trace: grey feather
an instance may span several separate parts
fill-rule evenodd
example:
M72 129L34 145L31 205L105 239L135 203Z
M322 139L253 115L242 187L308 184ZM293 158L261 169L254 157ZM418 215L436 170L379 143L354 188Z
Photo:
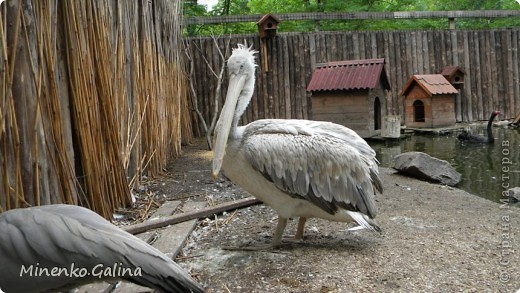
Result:
M349 210L363 213L371 218L375 218L376 212L374 195L376 189L382 193L382 187L374 151L364 140L351 130L342 126L327 122L300 120L288 120L267 119L255 121L247 125L243 134L242 141L247 160L260 172L280 189L286 192L310 201L325 211L332 214L340 207Z
M102 268L112 267L116 264L121 268L128 268L133 272L138 272L135 268L140 267L141 276L130 276L126 273L126 280L164 292L203 292L202 287L198 284L178 265L159 251L136 237L118 228L88 209L67 205L50 205L39 207L12 210L0 214L0 277L0 288L6 292L42 292L69 289L83 284L102 280L97 276L87 276L83 279L72 276L30 276L26 274L20 275L22 265L28 268L33 264L33 268L70 268L73 263L75 268L85 268L89 273L97 265L102 265Z

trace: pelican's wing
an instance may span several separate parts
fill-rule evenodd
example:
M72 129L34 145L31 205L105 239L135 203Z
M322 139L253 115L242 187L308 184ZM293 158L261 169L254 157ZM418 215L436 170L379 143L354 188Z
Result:
M247 125L244 132L242 141L245 155L254 168L260 172L280 189L288 193L305 199L312 202L324 210L332 214L336 212L339 207L350 211L363 213L371 218L375 218L376 212L374 193L374 187L382 192L375 153L361 137L351 130L340 125L324 122L301 120L285 120L267 119L256 121Z
M102 280L97 276L87 276L80 279L75 277L80 271L96 273L108 268L112 268L113 276L120 277L129 281L164 292L203 292L202 288L178 265L159 251L136 237L118 228L88 209L67 205L51 205L39 207L12 210L0 214L0 276L0 288L5 291L30 292L40 292L53 289L74 287L82 284ZM63 269L59 276L43 273L35 277L34 272L41 272L42 267ZM20 276L23 267L25 272Z

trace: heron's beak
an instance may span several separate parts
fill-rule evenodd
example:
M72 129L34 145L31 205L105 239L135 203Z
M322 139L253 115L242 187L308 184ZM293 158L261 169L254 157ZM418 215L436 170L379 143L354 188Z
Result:
M214 180L218 177L222 164L225 153L226 146L233 120L238 99L243 88L246 78L244 75L233 75L230 79L226 99L216 126L216 136L213 150L214 154L212 172L212 176Z

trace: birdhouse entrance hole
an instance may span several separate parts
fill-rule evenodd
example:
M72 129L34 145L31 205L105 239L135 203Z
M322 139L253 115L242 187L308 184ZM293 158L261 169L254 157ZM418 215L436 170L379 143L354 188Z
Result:
M381 105L379 97L376 97L374 101L374 129L376 130L381 129Z
M424 104L422 101L418 100L417 100L413 102L414 116L414 121L417 122L425 122L425 117Z

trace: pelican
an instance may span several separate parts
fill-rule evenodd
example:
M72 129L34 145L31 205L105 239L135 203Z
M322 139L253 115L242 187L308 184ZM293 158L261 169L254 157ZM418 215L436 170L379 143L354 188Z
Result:
M282 235L289 218L300 217L295 238L302 241L306 219L316 217L332 221L345 222L355 221L363 228L380 232L380 228L374 219L376 215L375 190L383 192L374 150L358 135L352 130L335 123L304 120L264 119L255 121L245 126L238 126L239 120L251 100L255 83L255 51L240 43L233 51L228 61L229 84L226 99L216 127L212 173L214 179L218 177L221 168L229 179L275 210L278 215L278 222L270 247L277 247L281 245Z
M106 279L119 278L163 292L204 292L201 286L192 279L190 275L168 257L143 241L113 225L97 214L85 208L71 205L49 205L45 206L10 210L0 214L0 292L44 292L70 289L81 285Z

